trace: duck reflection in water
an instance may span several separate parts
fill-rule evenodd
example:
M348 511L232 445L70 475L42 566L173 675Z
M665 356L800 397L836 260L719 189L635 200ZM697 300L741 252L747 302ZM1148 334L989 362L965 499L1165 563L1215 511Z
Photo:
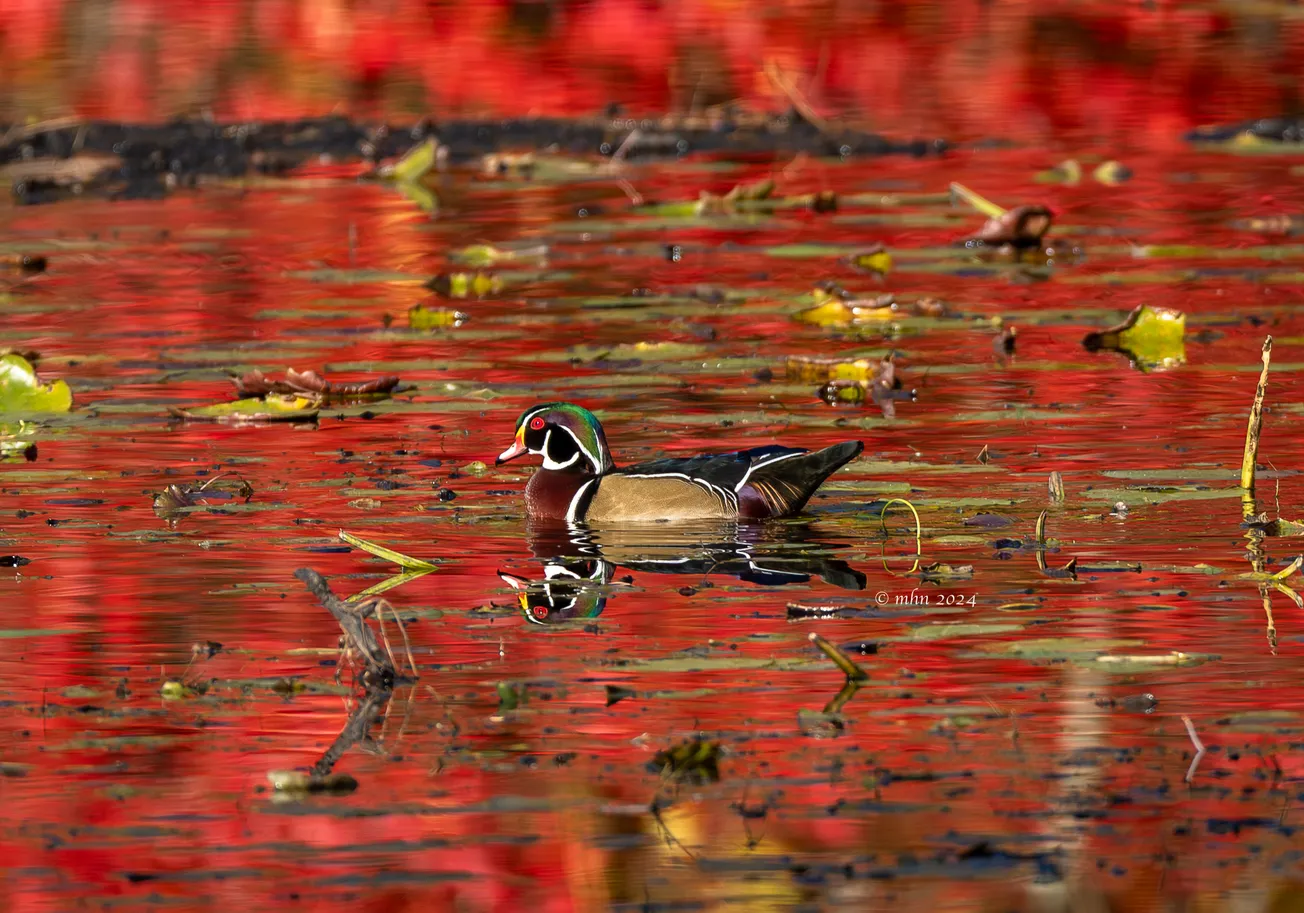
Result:
M530 526L528 544L533 555L543 566L543 578L527 577L499 570L499 577L515 591L527 621L547 625L596 618L602 613L608 599L618 594L623 584L614 582L619 568L642 573L672 574L693 577L727 576L762 587L809 583L813 577L840 589L859 591L866 586L866 575L828 554L848 546L826 539L812 522L759 525L728 522L719 524L650 526L592 529L581 526Z

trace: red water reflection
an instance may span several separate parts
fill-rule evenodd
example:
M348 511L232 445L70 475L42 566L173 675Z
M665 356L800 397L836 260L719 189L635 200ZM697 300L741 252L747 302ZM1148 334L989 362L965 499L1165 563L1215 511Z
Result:
M794 169L782 192L938 191L957 178L1007 203L1044 199L1088 257L1046 278L981 266L938 272L936 254L975 222L938 204L900 207L847 203L833 217L794 212L754 224L639 227L614 183L508 189L459 173L442 180L439 218L338 171L284 187L215 188L154 203L87 202L0 213L5 240L49 253L51 273L8 289L0 343L41 350L43 372L72 381L80 417L42 431L37 462L0 465L0 548L35 560L0 586L9 613L0 664L5 810L0 835L10 909L49 911L84 904L400 909L845 908L1029 909L1063 896L1071 908L1152 909L1291 909L1301 874L1294 806L1304 771L1299 609L1275 594L1276 650L1244 554L1240 507L1232 485L1264 334L1277 338L1263 453L1286 477L1261 489L1260 508L1298 519L1304 499L1291 444L1300 389L1299 245L1233 230L1234 218L1304 209L1291 161L1179 153L1129 156L1136 179L1123 187L1038 185L1032 176L1056 157L1020 151ZM501 567L537 576L514 473L467 469L500 451L521 408L564 395L599 411L620 460L780 441L809 447L862 436L870 458L836 479L801 537L869 575L855 618L790 622L785 605L848 600L826 584L781 588L636 571L595 620L549 630L526 622L496 574ZM362 783L356 795L280 804L264 792L267 771L310 765L346 722L340 694L277 695L269 684L288 675L328 686L337 631L291 575L311 565L346 593L377 581L378 564L337 550L339 527L446 564L395 591L424 668L420 684L399 690L376 736L385 754L353 749L339 765ZM317 429L170 426L165 407L227 397L225 372L249 366L401 375L418 390L387 405L324 413ZM425 276L451 268L449 252L469 242L529 240L550 244L549 264L490 300L451 302L471 315L464 327L426 335L402 330L407 307L434 299L415 282L370 280L359 269ZM861 356L898 348L904 376L921 394L889 423L870 410L832 410L781 375L788 354ZM975 595L973 607L873 606L917 587L879 564L879 527L863 503L900 493L923 508L927 557L974 570L929 594ZM864 292L937 295L965 317L948 323L835 332L791 321L796 298L827 277ZM1188 315L1185 366L1147 375L1079 340L1140 302L1180 308ZM661 782L647 766L657 751L702 731L726 746L719 785L684 787L662 814L670 842L647 809ZM184 518L173 532L150 511L152 493L201 472L240 472L256 489L254 501ZM842 683L805 641L812 629L837 642L875 642L870 681L846 706L842 734L810 725ZM994 539L1029 537L1051 470L1063 472L1071 498L1051 515L1052 563L1138 562L1142 568L1046 578L1029 550L996 549ZM831 258L769 256L776 243L860 245L876 239L896 252L898 267L882 286ZM709 173L690 165L628 174L650 198L688 198L770 170ZM158 690L206 639L228 649L187 674L217 681L207 698L164 702ZM594 362L595 354L636 341L694 345L691 357ZM1020 327L1016 357L996 359L986 319L1000 314ZM1198 662L1110 669L1095 654L1160 656L1177 649ZM682 295L703 282L751 295L745 302L684 305ZM499 715L497 682L527 682L526 708ZM1210 747L1191 786L1185 714ZM979 511L1012 518L997 531L962 524ZM1297 548L1279 539L1268 544L1276 570ZM609 301L640 287L680 298ZM1116 493L1135 500L1127 518L1109 514ZM606 684L640 692L608 708ZM1133 700L1148 691L1159 703L1148 715Z
M767 109L787 106L788 98L766 74L766 64L788 75L818 111L849 115L871 128L904 136L997 137L1062 144L1093 138L1131 147L1173 148L1184 130L1204 123L1298 111L1304 27L1287 5L1262 4L950 2L858 4L801 1L755 4L704 0L652 3L630 0L479 2L268 0L193 3L6 0L0 7L0 119L71 114L132 120L210 111L220 118L281 118L346 109L361 115L489 116L596 112L615 102L639 112L683 111L732 100Z

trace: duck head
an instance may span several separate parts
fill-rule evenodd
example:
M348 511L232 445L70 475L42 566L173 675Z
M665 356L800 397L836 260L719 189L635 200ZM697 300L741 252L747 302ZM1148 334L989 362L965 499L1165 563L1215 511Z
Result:
M525 411L518 420L513 444L497 457L496 466L529 453L542 456L544 470L573 472L591 475L600 475L614 468L603 430L596 416L585 408L569 403L551 403L537 406Z

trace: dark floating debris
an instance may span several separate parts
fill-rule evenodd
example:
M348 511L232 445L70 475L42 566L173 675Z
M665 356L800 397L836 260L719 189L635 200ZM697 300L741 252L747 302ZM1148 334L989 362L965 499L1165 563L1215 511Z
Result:
M31 559L17 555L8 555L4 556L0 556L0 567L14 568L27 566L31 563Z
M1018 206L988 220L969 240L992 246L1008 245L1016 248L1034 248L1040 246L1052 223L1052 215L1048 207L1038 204Z
M665 780L701 785L718 782L720 778L718 763L723 751L719 743L704 740L699 737L658 753L648 767L651 771L660 773Z
M295 394L305 396L319 397L323 403L337 404L343 401L386 397L392 393L401 381L398 377L388 375L365 381L341 383L333 382L311 370L302 372L291 368L286 371L285 380L274 380L267 377L259 370L255 369L241 376L232 378L238 397L243 398Z
M252 498L255 490L243 477L225 480L223 476L216 476L201 485L185 485L174 483L155 496L153 506L156 516L166 521L174 528L188 508L207 506L210 499L241 497L247 504Z
M30 274L44 272L47 268L47 260L44 256L22 255L0 255L0 269L8 269ZM34 363L35 359L27 358Z

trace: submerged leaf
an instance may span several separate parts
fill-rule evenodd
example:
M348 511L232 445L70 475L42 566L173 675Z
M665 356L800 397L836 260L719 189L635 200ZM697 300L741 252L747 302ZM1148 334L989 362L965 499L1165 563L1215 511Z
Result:
M547 244L517 249L503 249L487 244L475 244L451 253L451 258L472 267L486 267L505 262L511 262L524 259L534 259L543 260L548 254Z
M0 356L0 414L17 412L28 413L57 413L71 411L72 397L70 389L65 381L60 380L48 385L42 385L31 363L19 354L11 353Z
M1061 162L1053 168L1037 174L1035 180L1040 183L1061 183L1071 185L1076 185L1081 181L1082 171L1080 163L1074 159L1068 159Z
M718 764L722 751L719 743L706 741L698 738L659 752L654 758L650 767L661 774L665 780L681 780L697 784L718 782L720 778Z
M1083 346L1089 351L1109 350L1118 351L1130 357L1136 367L1143 371L1163 370L1186 363L1184 341L1185 315L1176 310L1139 305L1119 324L1104 331L1090 333L1083 340Z
M177 417L189 420L237 424L246 423L307 421L316 419L319 411L318 399L298 396L283 396L271 395L263 399L240 399L232 402L182 409L169 406L169 411Z

